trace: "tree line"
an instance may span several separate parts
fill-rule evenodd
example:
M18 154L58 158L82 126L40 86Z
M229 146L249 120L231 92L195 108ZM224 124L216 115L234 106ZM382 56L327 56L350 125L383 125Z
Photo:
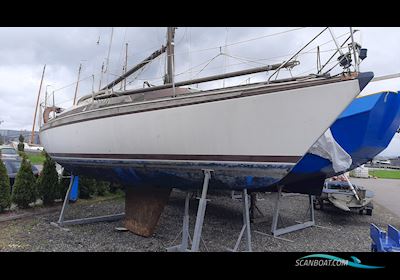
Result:
M60 177L56 169L56 162L44 151L45 157L43 168L38 177L35 177L32 170L32 166L25 153L20 151L20 155L22 158L21 166L17 174L11 190L10 181L4 163L0 159L0 213L10 208L12 203L16 204L19 209L29 208L31 204L36 202L40 198L44 206L50 206L54 204L55 200L60 199L64 199L70 182L68 176L62 176ZM79 198L89 199L94 195L104 196L108 193L115 193L122 186L103 181L99 181L93 178L79 176Z

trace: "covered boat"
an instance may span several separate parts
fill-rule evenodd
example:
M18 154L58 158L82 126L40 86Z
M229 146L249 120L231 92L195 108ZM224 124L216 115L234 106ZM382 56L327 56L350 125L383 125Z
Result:
M324 145L315 146L309 151L280 183L285 185L284 189L291 192L309 193L312 190L316 190L315 194L319 194L317 186L319 185L321 190L325 179L341 174L354 169L371 160L388 146L394 135L400 126L400 93L391 91L385 91L356 98L344 112L340 116L320 140L324 142L325 154L317 150Z

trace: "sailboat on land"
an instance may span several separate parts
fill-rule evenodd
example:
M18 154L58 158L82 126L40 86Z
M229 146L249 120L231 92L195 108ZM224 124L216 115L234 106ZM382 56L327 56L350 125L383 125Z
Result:
M203 177L203 169L214 170L210 186L228 189L261 188L274 183L283 178L339 115L372 79L373 73L345 72L337 76L315 75L290 79L269 81L202 91L194 91L182 86L196 83L286 67L292 67L299 62L289 60L281 64L203 78L190 81L173 83L172 72L167 72L166 85L123 91L110 91L123 77L106 86L103 91L82 98L75 107L64 111L43 125L40 130L40 139L49 155L74 174L88 174L110 180L116 180L125 185L134 186L146 183L159 186L183 188L198 188ZM174 28L168 28L169 43L149 58L165 51L169 54L173 51L172 43Z
M204 170L212 170L209 189L260 190L279 181L288 174L340 114L373 78L373 72L360 73L356 62L355 71L350 71L351 55L357 60L361 50L353 44L350 52L340 57L339 62L345 69L342 73L332 76L328 73L276 80L271 80L272 74L268 80L255 83L200 91L191 89L185 86L255 73L294 67L300 63L294 59L303 48L290 59L278 64L179 82L174 81L173 69L174 47L173 41L175 28L168 28L167 44L136 66L98 92L80 98L75 106L58 114L53 119L43 116L46 121L40 129L40 139L47 152L53 159L75 175L90 175L102 179L119 182L130 189L148 189L150 193L147 197L154 197L158 191L174 188L187 189L201 189L204 177ZM146 88L117 91L112 88L163 52L167 52L168 62L165 84ZM50 110L61 112L60 108L50 108Z

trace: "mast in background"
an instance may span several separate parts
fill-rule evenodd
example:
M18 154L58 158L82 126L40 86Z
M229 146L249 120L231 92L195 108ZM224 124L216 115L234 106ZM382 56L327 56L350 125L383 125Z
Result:
M173 83L174 73L173 75L174 61L174 43L175 31L176 27L168 27L167 30L167 46L166 44L167 50L166 49L167 55L167 70L164 79L164 84L169 84Z
M30 144L33 144L34 140L34 134L36 119L37 111L39 103L40 95L41 90L44 77L46 66L46 64L45 63L43 70L40 85L38 94L37 99L35 111L34 117L32 130L31 135Z
M126 43L125 54L125 58L124 71L125 76L127 71L127 67L128 51L128 43ZM126 79L124 79L124 84L123 89L126 90Z
M125 43L125 59L122 71L122 75L120 76L126 75L127 69L128 50L128 43ZM126 90L126 79L124 79L120 84L120 90Z
M74 95L73 105L76 105L76 100L78 88L80 77L81 70L82 66L82 64L80 63L78 72L78 76Z
M114 27L111 28L111 33L109 46L107 58L106 63L106 68L104 72L107 73L106 76L106 81L108 84L109 76L109 68L110 56L112 44L113 39Z
M101 70L99 82L99 92L101 90L102 78L103 78L104 68L104 63L103 61L101 68Z

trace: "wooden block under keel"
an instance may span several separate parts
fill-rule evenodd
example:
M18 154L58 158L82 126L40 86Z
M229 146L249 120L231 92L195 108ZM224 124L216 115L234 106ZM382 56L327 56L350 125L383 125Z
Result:
M124 226L130 231L140 236L149 237L154 233L160 217L169 198L172 189L164 188L159 188L152 186L142 186L138 187L130 187L126 188L125 209L125 215Z

